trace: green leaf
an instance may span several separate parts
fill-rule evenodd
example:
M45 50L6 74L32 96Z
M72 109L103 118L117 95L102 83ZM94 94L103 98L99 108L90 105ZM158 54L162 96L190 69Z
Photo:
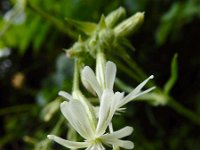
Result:
M30 21L29 18L27 20L21 27L18 31L18 35L22 36L20 37L19 46L18 44L19 48L19 51L22 56L25 53L31 42L35 37L35 35L40 27L39 26L39 25L41 21L41 17L37 16L34 16L30 14L27 15L32 19ZM23 32L23 34L20 33ZM27 28L28 27L30 28Z
M100 29L105 29L107 27L104 15L102 15L100 19L99 24L98 24Z
M178 66L177 59L178 55L176 54L175 54L172 60L171 65L171 75L167 82L166 83L164 87L164 90L165 94L169 94L170 91L174 85L178 77Z
M161 45L165 43L170 34L173 30L177 24L176 25L178 18L179 20L179 15L180 15L183 8L183 7L182 3L174 3L171 8L170 8L168 12L167 12L162 16L160 25L156 32L156 40L159 45Z
M67 18L64 20L66 20L68 24L70 24L81 31L88 35L92 35L93 33L96 29L97 25L96 24L91 22L87 22L79 21Z
M50 24L51 25L49 22L45 22L43 25L43 26L40 27L39 32L37 32L37 38L34 39L34 50L37 52L43 43L48 32L50 28Z
M118 37L125 37L136 32L143 23L144 19L144 12L138 12L136 13L119 24L114 28L115 35Z

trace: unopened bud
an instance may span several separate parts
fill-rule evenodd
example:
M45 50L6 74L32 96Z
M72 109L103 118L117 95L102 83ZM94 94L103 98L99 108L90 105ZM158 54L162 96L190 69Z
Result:
M112 28L113 27L121 20L124 19L124 18L126 14L126 12L124 8L123 7L119 7L119 8L114 11L113 11L107 16L105 20L108 27Z
M131 17L127 19L114 28L115 35L119 37L127 36L131 34L132 33L133 33L140 27L144 20L144 14L143 12L139 12L137 13Z
M74 44L71 48L66 50L66 53L67 57L73 58L74 57L79 57L84 56L84 55L86 51L85 46L85 44L81 39L79 35L79 41Z

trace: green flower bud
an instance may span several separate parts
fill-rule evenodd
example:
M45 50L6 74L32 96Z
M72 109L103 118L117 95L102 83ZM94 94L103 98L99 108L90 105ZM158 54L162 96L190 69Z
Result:
M126 14L126 12L124 8L123 7L119 7L119 8L114 11L113 11L107 16L105 20L108 27L112 28L113 27L121 20L124 19L124 18Z
M84 56L84 55L86 52L85 43L80 40L80 39L79 37L79 41L74 44L71 48L66 51L67 57L79 57Z
M67 23L71 25L77 29L83 32L87 35L89 36L93 34L96 29L97 25L94 23L93 22L79 21L68 18L66 18L64 19L68 22Z
M140 27L144 20L144 14L143 12L139 12L137 13L131 17L127 19L114 28L115 35L118 37L124 37L130 35L132 33L133 33Z

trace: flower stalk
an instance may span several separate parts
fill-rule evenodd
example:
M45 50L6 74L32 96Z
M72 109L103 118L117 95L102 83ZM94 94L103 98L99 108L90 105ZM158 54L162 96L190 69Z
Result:
M80 70L79 72L80 69L80 66L78 61L77 58L74 62L74 70L73 83L73 91L79 91L79 77L80 79L79 75Z

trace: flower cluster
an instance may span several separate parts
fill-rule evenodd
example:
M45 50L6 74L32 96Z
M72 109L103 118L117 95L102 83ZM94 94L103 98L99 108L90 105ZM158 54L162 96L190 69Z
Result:
M83 142L78 142L66 140L61 138L54 135L48 135L48 138L68 148L86 148L86 150L104 150L106 145L114 148L121 147L127 149L133 149L134 145L132 141L123 140L121 139L129 135L133 132L133 128L128 126L116 131L113 131L112 124L112 119L116 112L122 109L123 106L137 97L151 91L154 87L151 88L144 91L140 91L148 81L154 77L151 76L136 87L132 92L125 96L123 92L114 92L113 89L114 84L116 75L116 65L112 62L108 61L99 71L96 71L96 76L93 71L89 66L85 66L81 72L81 76L82 82L88 91L97 96L99 100L99 105L98 109L90 104L85 96L79 91L74 91L73 96L63 91L59 92L59 95L63 97L67 100L60 105L61 112L65 117L73 128L75 129L77 133L85 139Z

